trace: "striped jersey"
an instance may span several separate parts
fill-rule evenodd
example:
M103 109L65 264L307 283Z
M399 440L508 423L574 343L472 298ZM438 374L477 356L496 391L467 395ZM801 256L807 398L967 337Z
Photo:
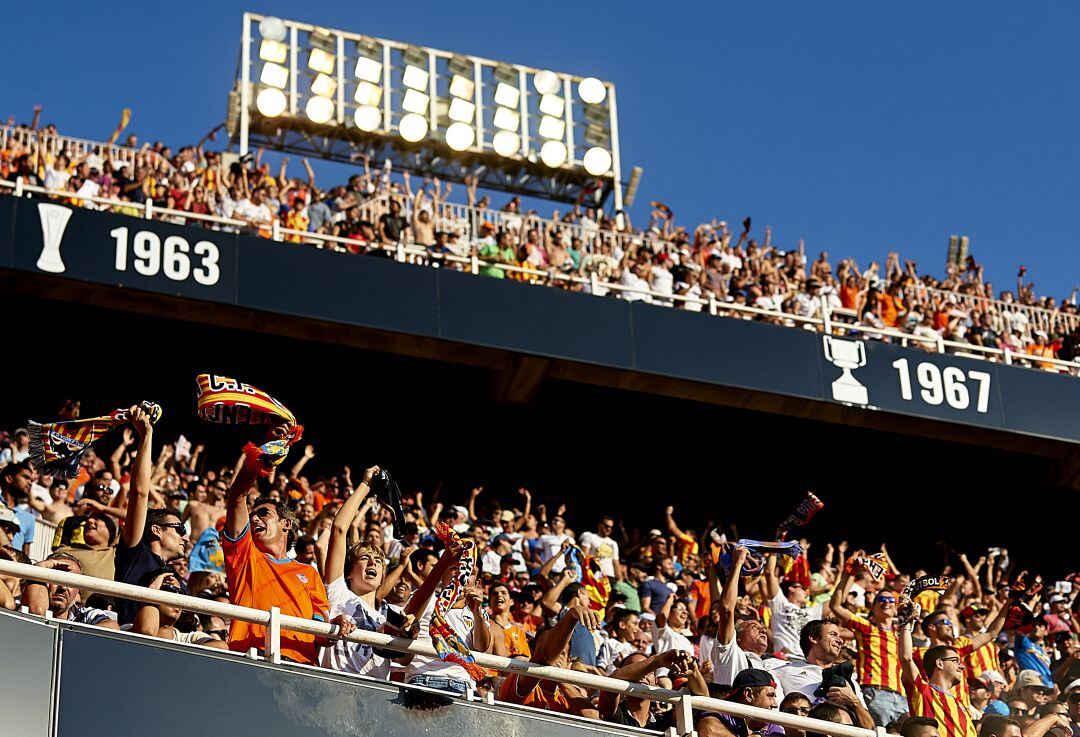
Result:
M962 636L954 639L950 647L954 649L966 665L974 649L970 638ZM951 691L964 706L970 705L970 692L966 668L961 673L961 680ZM929 647L914 647L915 661L922 677L926 679L926 673L923 664L923 658Z
M974 651L965 658L966 674L968 678L980 678L984 672L990 670L1001 672L998 649L996 643L991 641Z
M928 682L920 675L912 685L908 697L913 715L934 718L939 726L939 734L943 737L977 737L977 733L965 707L954 695Z
M846 626L854 632L858 643L858 657L857 661L860 685L890 689L898 693L903 693L900 661L898 651L899 636L893 631L881 628L861 616L853 616L848 622Z

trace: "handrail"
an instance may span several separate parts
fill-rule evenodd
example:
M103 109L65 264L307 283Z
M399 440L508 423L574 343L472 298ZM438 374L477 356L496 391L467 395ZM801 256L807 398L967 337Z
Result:
M924 293L939 300L953 299L959 304L1002 318L1005 311L1021 312L1029 316L1028 333L1033 329L1054 328L1055 324L1063 324L1068 331L1080 327L1080 316L1065 313L1057 309L1050 309L1036 305L1030 305L1015 301L1009 302L996 298L955 290L947 290L916 283L907 288L908 294Z
M438 657L433 646L423 642L359 629L344 638L338 638L338 625L281 614L276 607L268 611L146 588L130 584L0 559L0 573L39 582L46 582L147 603L178 607L187 611L241 620L266 627L268 658L280 663L279 641L273 641L282 629L323 637L335 638L400 652ZM513 673L657 701L680 704L687 698L692 708L741 717L844 737L877 737L876 731L700 696L692 696L685 693L638 683L483 653L473 652L477 665L505 673Z
M819 317L810 317L718 300L659 292L600 279L594 273L587 277L481 259L476 256L465 257L452 254L434 254L425 246L400 242L363 244L370 248L394 254L398 261L441 262L457 264L476 275L480 268L496 268L511 274L518 274L536 281L564 282L589 288L592 294L602 296L611 292L639 294L653 304L661 305L681 303L698 305L711 314L732 313L777 319L804 327L808 325L830 332L836 330L851 331L925 346L935 341L937 353L947 353L946 348L958 349L973 354L984 354L988 357L1003 355L1006 364L1050 364L1056 371L1073 372L1080 371L1080 363L952 341L940 337L936 339L919 336L898 330L844 322L832 322L823 314ZM39 193L49 197L89 202L138 213L144 220L159 217L186 219L252 232L257 229L250 222L213 215L207 215L155 206L150 199L144 204L53 191L20 182L0 181L0 188L11 188L15 197L27 193ZM275 221L272 226L272 240L283 241L286 236L293 236L307 243L316 242L317 247L324 248L328 244L336 250L341 246L359 244L356 239L285 228ZM364 201L363 206L375 205L374 197ZM823 301L823 313L832 312Z
M175 171L174 164L154 150L137 149L126 146L77 138L62 134L49 134L16 126L0 125L0 148L6 148L8 140L15 139L23 145L38 144L54 155L63 150L69 150L75 158L93 154L105 157L105 150L109 151L113 158L134 165L139 156L146 156L154 160L156 166L164 166L171 172Z

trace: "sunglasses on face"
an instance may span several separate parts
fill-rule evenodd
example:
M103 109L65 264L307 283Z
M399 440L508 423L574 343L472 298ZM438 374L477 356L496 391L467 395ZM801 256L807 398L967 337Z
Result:
M953 623L948 619L942 619L932 623L931 627L932 626L951 626Z
M258 509L251 512L251 517L256 517L262 519L270 519L274 515L274 511L269 507L262 507Z
M1073 692L1068 697L1068 701L1071 703L1080 703L1080 692Z
M163 523L159 524L160 527L165 528L170 528L175 529L178 533L183 534L187 531L183 523L178 522L176 523Z
M893 596L889 595L882 595L877 598L877 603L885 604L888 603L896 603L897 599Z

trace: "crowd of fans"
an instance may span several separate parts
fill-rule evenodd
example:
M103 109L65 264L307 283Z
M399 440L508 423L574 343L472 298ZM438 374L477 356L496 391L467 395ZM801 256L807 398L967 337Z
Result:
M310 242L350 252L389 255L399 243L420 247L408 260L464 270L475 256L481 274L702 311L709 303L720 314L795 326L806 324L798 318L821 318L824 308L837 320L885 332L853 335L893 341L888 331L906 333L915 345L936 351L941 340L1006 352L1016 361L1049 370L1080 373L1080 366L1065 368L1044 359L1080 360L1080 323L1076 290L1062 300L1038 296L1021 266L1015 290L996 291L974 259L949 267L944 279L934 278L894 252L884 262L862 266L847 258L834 265L824 250L811 261L801 240L792 249L775 245L768 225L757 237L747 217L738 232L717 219L691 228L678 225L670 207L655 201L646 228L635 228L626 212L610 214L584 203L544 218L513 196L499 209L472 178L465 187L467 205L449 201L454 187L437 179L417 185L406 172L370 168L368 162L344 184L318 188L310 163L303 159L304 177L290 176L289 160L283 157L276 172L262 158L262 151L245 158L206 149L218 128L197 143L174 151L160 142L140 144L134 134L125 139L126 150L139 152L121 160L109 145L79 158L58 145L54 125L37 131L40 109L31 124L12 128L0 153L0 179L44 187L72 204L138 215L145 204L177 212L157 216L184 223L186 215L218 216L238 221L244 231L294 242ZM106 197L124 204L96 205L88 197ZM111 145L121 137L122 123L108 140ZM335 238L329 241L313 239L311 233ZM232 228L201 220L206 227Z
M155 440L155 429L141 408L132 407L131 424L115 432L115 447L84 454L76 479L41 475L31 467L29 435L24 428L0 435L0 557L27 563L37 535L52 534L51 553L36 565L142 586L336 623L342 636L360 628L433 641L435 601L455 581L465 556L476 562L456 603L440 620L472 650L671 688L774 710L906 735L1065 737L1080 731L1080 574L1019 593L1032 618L1011 622L1018 576L1006 550L992 548L974 559L955 554L953 569L900 569L884 545L872 554L804 539L763 554L755 541L728 540L724 530L686 529L679 524L698 515L669 506L654 529L626 529L615 516L576 519L565 506L550 507L521 487L508 505L480 486L454 499L448 491L404 493L400 521L371 492L380 467L315 475L308 472L316 450L307 445L264 479L249 458L221 468L208 462L205 448L182 437L167 445ZM502 701L662 731L675 723L669 704L467 667L451 659L400 655L351 642L282 630L283 658L377 679L412 683L461 695L490 692ZM265 645L262 626L0 575L0 608L28 607L32 613L201 646L244 651ZM782 734L777 724L695 711L695 729L702 735ZM951 575L951 582L910 596L909 582L927 575ZM595 560L595 577L575 576L575 549ZM603 580L611 587L606 601L596 599ZM68 403L64 417L78 416L78 404Z

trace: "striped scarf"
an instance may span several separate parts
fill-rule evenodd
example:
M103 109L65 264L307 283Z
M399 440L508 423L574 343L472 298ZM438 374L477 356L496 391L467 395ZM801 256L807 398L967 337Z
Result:
M797 558L803 555L803 550L798 542L771 542L746 539L739 539L735 545L727 544L725 549L719 554L717 562L722 566L726 574L730 576L733 563L732 554L736 545L746 547L749 552L740 572L740 576L754 576L759 575L764 571L765 563L765 556L771 553L776 553L793 558Z
M30 445L29 449L31 465L39 472L60 477L73 478L78 477L80 460L91 445L110 431L128 422L128 410L122 407L105 416L41 424L33 421L29 422ZM144 401L140 405L150 416L151 423L155 423L160 419L162 412L160 405Z
M473 554L475 544L473 540L459 538L456 532L446 523L439 523L436 529L436 534L446 547L448 552L451 542L456 541L461 545L462 551L455 566L453 580L439 592L436 598L433 612L429 625L429 634L436 652L441 660L454 663L464 668L475 681L479 681L486 675L484 669L476 664L471 652L454 631L447 619L447 615L463 592L475 570L475 560Z
M250 442L242 449L249 465L257 467L259 475L268 476L273 468L282 463L288 455L289 447L301 439L304 430L290 410L263 390L228 377L201 373L197 378L197 413L200 418L213 423L257 426L266 425L274 427L284 424L289 428L285 437L270 440L259 447Z
M571 572L574 581L582 584L585 588L590 600L590 608L597 611L604 611L607 606L611 592L611 584L608 578L602 573L598 561L594 558L584 554L580 547L572 544L565 554L567 564L566 568Z

